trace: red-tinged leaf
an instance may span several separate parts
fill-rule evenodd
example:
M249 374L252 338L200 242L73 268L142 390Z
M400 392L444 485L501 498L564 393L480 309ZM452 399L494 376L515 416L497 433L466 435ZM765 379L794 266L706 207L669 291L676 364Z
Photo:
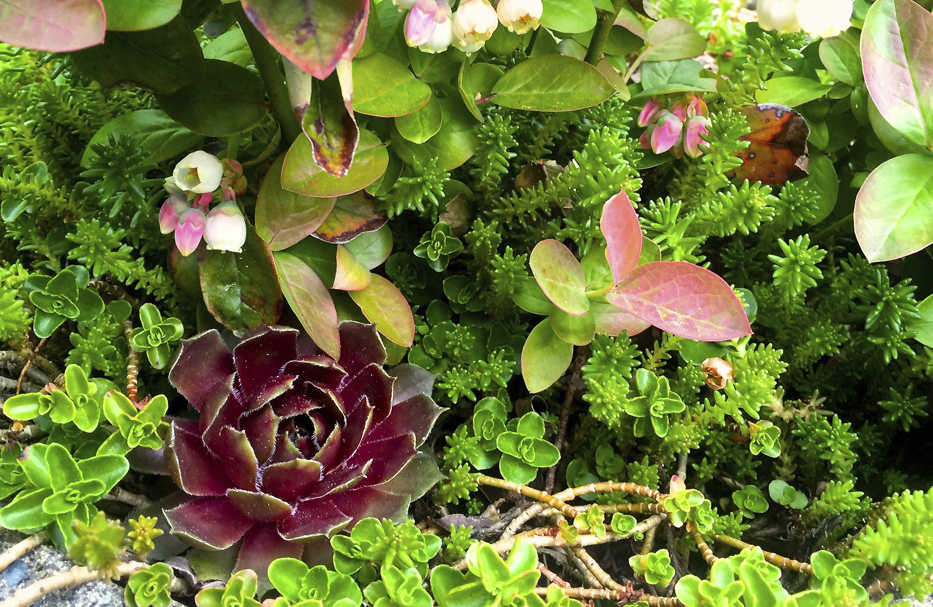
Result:
M933 244L933 157L919 154L906 154L889 160L878 167L869 175L857 195L854 212L855 234L863 253L872 262L882 262L906 256Z
M343 177L337 177L323 170L315 159L311 143L306 135L300 134L294 141L287 152L283 163L281 183L285 189L311 197L331 197L348 195L360 191L374 182L383 175L388 165L388 153L385 146L374 133L361 129L359 141L352 165Z
M591 314L594 320L597 333L614 337L624 332L629 336L637 335L649 327L650 323L641 320L608 303L594 302L591 305Z
M751 142L749 147L737 154L744 162L735 172L736 178L776 185L806 177L808 173L807 142L810 130L804 118L796 111L788 107L772 104L762 104L739 109L747 117L751 132L741 139Z
M178 535L206 550L220 550L233 546L254 525L253 521L246 517L225 497L199 497L164 512L174 534Z
M865 19L860 42L863 73L867 88L881 115L899 132L914 143L933 149L933 37L933 13L911 0L879 0L870 7Z
M549 319L544 319L530 333L523 347L521 358L522 374L529 392L536 393L545 389L558 380L568 368L572 359L574 346L560 339L553 331Z
M529 261L532 272L540 288L552 303L570 315L581 316L589 310L589 301L586 295L585 275L581 264L566 246L553 238L537 243L530 256Z
M371 282L371 274L367 268L360 264L348 249L342 245L338 245L336 257L336 272L333 287L335 289L347 291L359 291L368 287Z
M362 290L349 292L352 299L360 308L365 317L376 326L379 332L391 341L404 347L410 347L413 342L415 328L411 308L399 290L388 280L373 273L369 286Z
M325 220L318 228L314 235L321 240L335 244L347 244L360 234L377 230L387 223L387 218L384 214L376 211L372 199L360 192L355 194L339 197L331 212Z
M606 296L610 302L624 311L669 333L697 341L722 341L737 338L751 333L749 322L740 301L727 283L715 273L701 267L685 262L654 262L638 267Z
M99 44L104 41L106 26L106 19L102 0L21 0L16 2L5 0L0 3L0 40L8 44L32 49L56 52L68 52Z
M337 177L345 177L352 162L359 139L359 130L350 105L344 99L337 73L333 73L325 80L318 83L313 87L309 106L303 116L301 124L303 131L311 142L314 159L323 170Z
M243 7L250 20L275 48L293 63L319 80L324 80L330 75L340 59L352 59L361 46L365 36L370 4L368 0L285 2L278 0L242 0Z
M283 294L307 333L318 346L333 358L338 359L340 355L340 342L336 309L328 289L314 271L298 257L288 252L276 252L274 256L275 264Z
M281 170L284 159L284 154L273 163L262 182L257 198L255 215L256 229L259 236L265 240L273 251L283 250L297 243L315 232L328 217L335 206L336 198L316 198L308 197L288 191L281 187Z
M615 283L624 279L638 264L642 247L642 235L637 215L625 190L611 198L604 206L601 217L600 226L607 243L606 253Z

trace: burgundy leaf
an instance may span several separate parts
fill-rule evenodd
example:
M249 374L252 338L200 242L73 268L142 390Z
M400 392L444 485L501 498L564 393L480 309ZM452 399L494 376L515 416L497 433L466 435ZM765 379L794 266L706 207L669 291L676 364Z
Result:
M226 494L232 503L246 516L254 521L265 522L274 522L291 513L291 507L289 503L271 495L260 492L237 489L229 489Z
M437 406L429 397L422 394L415 394L407 400L393 406L389 416L374 426L370 434L370 440L379 440L402 435L413 432L419 445L424 441L438 416L445 410Z
M210 442L209 446L235 485L240 488L250 490L256 487L258 467L257 459L252 447L249 442L245 432L233 428L229 426L225 426L220 430L215 438Z
M170 472L176 483L186 493L193 496L222 496L232 484L201 441L200 436L191 434L181 429L176 422L172 422L167 439L166 461Z
M340 324L340 341L348 347L341 352L339 360L339 365L352 375L361 371L363 367L373 363L384 364L386 356L386 351L373 325L347 321Z
M253 447L257 460L261 466L274 454L277 429L281 419L276 415L271 406L266 406L253 413L242 421L242 426L250 443Z
M346 464L339 468L325 475L322 481L314 487L312 491L308 494L307 498L312 500L324 497L338 491L344 491L354 486L365 478L369 483L369 471L373 461L367 460L359 465L354 465Z
M261 584L267 579L266 573L270 562L278 558L295 558L300 559L303 551L303 545L295 542L290 542L281 537L273 524L260 524L253 527L244 537L234 567L235 571L249 569L256 572Z
M386 374L380 365L374 363L365 367L358 373L352 375L342 388L341 397L345 411L353 411L364 397L368 397L370 402L379 405L374 411L373 423L377 423L385 418L391 405L393 378Z
M209 550L223 550L233 545L254 525L253 521L246 517L225 497L199 497L170 510L166 510L165 514L173 533L181 536L199 547Z
M638 318L672 334L698 341L723 341L751 334L750 325L741 303L727 283L713 272L686 262L653 262L638 267L609 293L608 298L611 303Z
M368 441L362 445L348 461L349 466L362 465L369 460L373 462L367 474L367 484L377 484L388 480L398 473L402 468L415 454L415 438L413 434L409 434L381 440Z
M600 222L600 226L607 243L606 255L612 272L614 283L618 283L631 273L638 263L641 254L642 244L642 234L637 215L625 190L611 198L604 205Z
M407 400L417 394L430 396L432 394L435 377L432 373L416 365L408 364L402 364L393 368L389 374L396 378L393 388L392 403L394 405Z
M285 500L293 501L307 492L309 488L314 486L321 481L322 477L320 463L305 459L292 459L284 462L273 464L265 468L263 472L262 485L264 490Z
M426 494L443 476L438 468L436 459L428 453L418 452L406 465L400 472L387 482L372 487L395 495L409 495L413 501L418 499Z
M299 503L291 516L279 522L277 528L282 537L291 540L303 540L315 535L328 535L338 531L354 520L354 516L349 516L336 507L331 497L322 499L310 500Z
M335 426L322 445L313 459L321 464L324 469L329 469L334 466L339 462L338 458L340 454L342 445L342 432L339 426Z
M188 401L199 412L207 398L215 398L221 386L234 371L232 355L216 330L211 330L183 342L179 355L169 372L169 381Z
M408 496L398 495L371 487L358 488L332 496L334 504L342 511L352 516L356 520L368 517L385 518L401 523L405 518L410 500Z

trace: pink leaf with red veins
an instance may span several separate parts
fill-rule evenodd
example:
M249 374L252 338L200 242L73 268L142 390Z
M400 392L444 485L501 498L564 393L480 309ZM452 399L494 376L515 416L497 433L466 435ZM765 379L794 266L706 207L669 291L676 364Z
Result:
M600 222L600 226L607 243L606 253L615 283L622 281L637 266L642 247L642 235L638 218L628 196L624 190L609 199L604 206Z
M616 285L607 297L610 302L625 311L669 333L697 341L723 341L751 334L750 324L740 301L727 283L713 272L686 262L653 262L638 267L623 281Z

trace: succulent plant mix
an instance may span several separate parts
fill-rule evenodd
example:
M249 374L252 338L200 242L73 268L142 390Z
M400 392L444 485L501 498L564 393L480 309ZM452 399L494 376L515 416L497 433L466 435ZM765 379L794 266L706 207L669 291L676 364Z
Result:
M23 0L0 11L0 340L0 525L29 536L0 556L0 571L42 541L51 541L81 566L17 591L3 606L27 605L45 594L95 578L117 580L129 607L166 607L173 599L197 607L579 607L585 603L701 607L865 605L933 592L933 507L928 442L933 374L933 13L928 0L329 0Z

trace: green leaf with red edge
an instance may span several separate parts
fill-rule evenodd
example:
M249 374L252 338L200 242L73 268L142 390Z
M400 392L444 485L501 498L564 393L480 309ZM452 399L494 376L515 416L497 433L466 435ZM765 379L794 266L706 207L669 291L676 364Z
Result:
M806 177L808 164L807 145L810 129L803 117L793 109L784 106L772 104L761 104L739 108L748 120L752 132L741 138L750 142L750 146L736 154L744 162L735 172L736 178L776 185Z
M336 272L333 287L335 289L347 291L359 291L364 289L371 284L371 274L367 268L360 263L346 247L338 244L336 256Z
M359 128L354 117L350 103L345 100L337 74L333 73L326 80L320 81L313 87L309 105L303 115L301 123L302 130L311 142L313 156L318 165L326 172L339 178L346 175L352 162L359 140Z
M521 361L522 373L528 392L537 393L547 388L559 379L570 365L572 359L574 346L562 340L556 335L551 327L550 319L543 319L531 332L526 340L522 350Z
M611 198L604 205L600 222L600 227L607 243L606 255L612 272L614 282L618 282L625 278L638 264L642 248L642 233L637 215L626 192L622 190Z
M914 143L933 149L933 79L933 14L912 0L879 0L870 7L865 19L860 40L863 73L866 86L881 115L899 132Z
M933 243L933 157L919 154L906 154L889 160L878 167L868 176L857 195L854 212L855 234L863 253L872 262L887 261L905 256L920 250Z
M335 205L336 198L315 198L303 196L283 189L280 182L284 154L272 164L263 180L257 197L255 217L257 234L267 242L273 251L283 250L299 242L316 231L329 216Z
M716 274L704 268L685 262L653 262L638 267L624 280L614 287L607 297L610 302L624 311L669 333L697 341L722 341L737 338L751 333L749 322L741 303L729 285Z
M291 308L312 340L323 350L335 359L340 357L340 343L337 312L330 292L314 270L299 257L289 252L274 252L275 267L283 293Z
M0 5L0 41L13 45L32 49L56 52L68 52L103 43L106 29L106 18L101 0L20 0L16 2L9 0L1 0Z
M586 295L586 287L584 271L580 263L569 249L557 240L549 239L537 243L530 256L529 264L536 281L544 293L552 303L570 315L581 316L589 310L589 300Z
M280 317L282 306L282 296L276 281L271 252L252 227L248 225L246 240L241 254L215 250L203 251L198 267L201 288L205 305L214 318L224 326L233 331L247 330L263 324L274 324Z
M349 294L367 319L376 326L377 330L392 342L404 347L410 347L413 343L415 327L411 308L398 288L388 280L376 274L372 274L370 284L364 289L357 291L350 291Z
M377 230L386 224L387 219L384 214L376 211L372 199L363 193L360 192L338 198L330 214L314 234L318 238L327 242L338 244L346 244L361 234Z
M292 144L286 154L282 170L282 186L287 190L312 197L329 197L342 196L360 191L374 182L384 173L388 165L388 153L385 146L376 135L362 128L353 162L345 176L337 177L324 171L315 160L310 141L304 134L300 134Z
M310 2L284 2L280 0L242 0L243 7L249 19L274 47L290 61L319 80L327 79L341 59L352 59L364 41L369 12L369 0L314 1Z

